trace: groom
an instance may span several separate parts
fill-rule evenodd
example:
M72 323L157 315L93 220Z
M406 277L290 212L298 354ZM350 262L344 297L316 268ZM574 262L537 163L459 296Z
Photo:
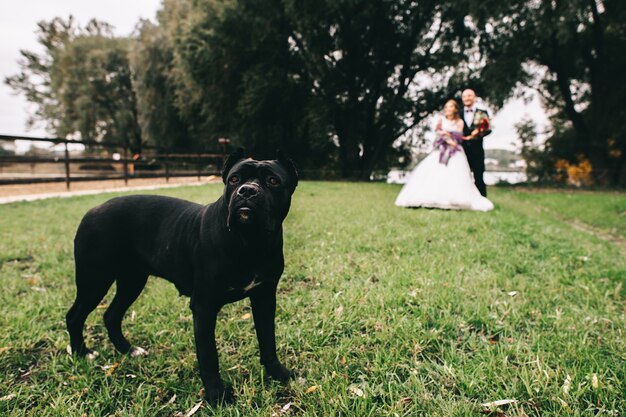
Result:
M476 95L473 89L465 89L462 93L462 100L464 107L461 115L464 122L464 136L475 136L470 140L464 141L462 145L468 160L469 165L474 177L475 184L481 195L487 197L486 187L483 177L485 169L485 155L483 145L483 137L491 133L491 130L480 130L479 125L485 118L489 125L489 116L486 110L477 108L475 104Z

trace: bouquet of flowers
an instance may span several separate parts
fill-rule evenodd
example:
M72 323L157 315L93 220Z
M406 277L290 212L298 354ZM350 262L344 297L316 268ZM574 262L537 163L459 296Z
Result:
M475 127L474 132L478 129L478 137L483 137L488 135L491 133L490 126L489 118L487 113L481 110L477 110L475 113L472 125Z

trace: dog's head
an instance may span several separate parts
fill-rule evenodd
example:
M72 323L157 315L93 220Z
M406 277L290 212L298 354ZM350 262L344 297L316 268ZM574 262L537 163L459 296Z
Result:
M298 175L293 162L278 150L275 160L256 160L244 158L243 149L239 148L228 157L222 172L222 177L225 185L224 198L228 206L228 212L227 225L230 230L263 230L267 232L277 231L290 209L291 197L298 183Z

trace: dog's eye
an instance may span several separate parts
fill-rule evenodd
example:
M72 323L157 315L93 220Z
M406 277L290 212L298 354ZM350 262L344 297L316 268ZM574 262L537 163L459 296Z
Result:
M276 186L280 185L280 180L278 178L274 177L269 177L268 179L268 183L273 186Z
M232 184L237 184L240 180L239 176L235 175L234 175L229 178L229 182Z

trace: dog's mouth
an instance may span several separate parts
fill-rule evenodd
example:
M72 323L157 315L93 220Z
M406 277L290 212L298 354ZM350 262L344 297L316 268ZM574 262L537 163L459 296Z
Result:
M250 227L256 224L258 216L258 214L254 208L247 205L239 206L240 207L235 206L230 208L227 222L229 229L233 227Z
M273 227L268 226L268 222L272 224L271 216L271 212L260 199L250 199L232 198L229 205L227 223L229 230L236 230L247 233L255 231L260 231L269 227L273 230Z
M247 207L243 207L236 209L236 212L235 212L238 222L244 224L248 224L252 222L253 218L253 212L251 208Z

